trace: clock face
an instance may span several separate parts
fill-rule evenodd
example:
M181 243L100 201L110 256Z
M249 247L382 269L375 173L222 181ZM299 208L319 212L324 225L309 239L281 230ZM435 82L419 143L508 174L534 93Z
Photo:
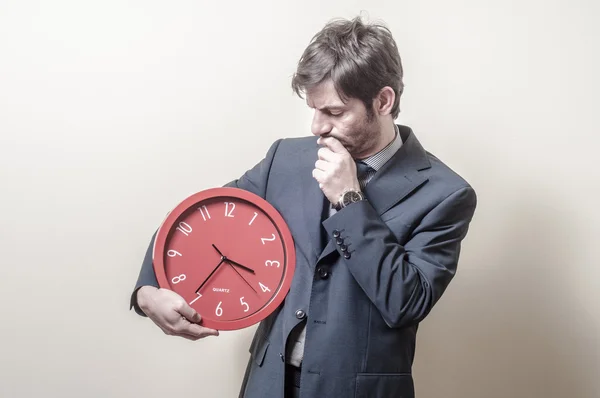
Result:
M218 330L231 330L244 328L259 322L273 312L282 301L289 290L295 267L295 252L291 234L281 215L265 200L247 191L235 188L213 188L194 194L182 202L167 216L156 236L154 250L154 268L160 287L169 289L177 293L203 317L201 325Z

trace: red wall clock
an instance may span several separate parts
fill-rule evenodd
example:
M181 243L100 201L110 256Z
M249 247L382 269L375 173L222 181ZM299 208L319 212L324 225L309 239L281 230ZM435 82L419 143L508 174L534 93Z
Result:
M219 187L201 191L186 198L169 213L161 225L156 236L153 253L153 266L160 287L172 290L184 298L202 317L201 325L218 330L234 330L248 327L264 319L282 303L290 288L295 268L295 249L291 233L283 218L273 206L262 198L248 191L229 187Z

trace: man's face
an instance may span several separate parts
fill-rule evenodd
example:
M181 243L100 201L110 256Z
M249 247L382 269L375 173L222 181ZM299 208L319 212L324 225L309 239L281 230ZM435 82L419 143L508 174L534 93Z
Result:
M306 98L308 106L314 109L314 115L311 127L312 133L317 136L330 136L338 139L354 158L359 159L368 156L377 143L381 132L381 127L376 113L369 117L367 110L362 101L352 98L345 103L340 99L330 79L307 91Z

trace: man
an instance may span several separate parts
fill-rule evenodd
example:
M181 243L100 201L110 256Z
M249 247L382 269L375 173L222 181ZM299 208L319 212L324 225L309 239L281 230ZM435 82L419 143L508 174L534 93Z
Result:
M296 270L290 291L283 304L259 325L250 348L251 355L240 393L245 398L415 397L411 373L417 328L440 298L456 272L460 249L476 207L476 195L470 185L437 158L425 151L409 127L394 124L403 88L401 60L392 35L384 26L364 24L359 18L350 21L340 20L329 23L313 39L302 56L292 82L293 88L314 111L311 137L278 140L271 147L263 160L241 177L226 185L251 191L272 203L285 219L294 237L297 254ZM194 340L219 333L201 326L201 317L174 292L158 288L151 264L151 241L132 298L132 304L138 313L149 316L166 333Z

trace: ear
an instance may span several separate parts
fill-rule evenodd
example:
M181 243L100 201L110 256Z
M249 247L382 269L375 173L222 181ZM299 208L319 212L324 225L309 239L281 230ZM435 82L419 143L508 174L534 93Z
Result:
M391 87L387 86L382 88L376 97L374 101L374 109L378 114L382 116L390 114L392 110L394 104L395 98L395 92Z

